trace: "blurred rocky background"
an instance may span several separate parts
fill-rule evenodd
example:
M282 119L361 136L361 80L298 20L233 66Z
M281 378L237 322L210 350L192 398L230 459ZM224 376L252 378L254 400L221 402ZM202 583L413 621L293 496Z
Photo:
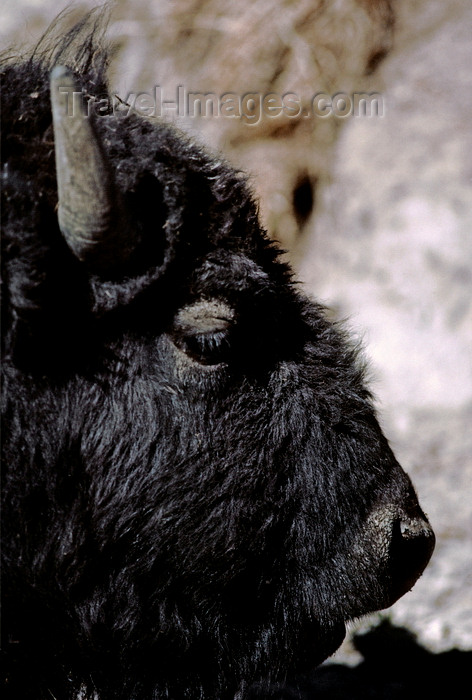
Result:
M111 87L125 102L141 91L151 94L158 85L164 100L176 101L179 84L187 92L237 95L296 94L301 112L256 118L246 97L247 118L178 115L176 107L165 109L162 114L249 173L267 229L286 249L307 292L323 301L335 318L343 318L367 348L381 420L400 461L412 477L438 537L432 562L414 589L389 610L353 625L343 648L306 685L306 697L406 698L441 690L439 678L455 676L448 686L450 698L464 680L472 646L472 126L472 5L469 0L238 0L117 0L111 3L110 38L116 50L111 73ZM3 0L0 16L0 46L33 44L60 10L69 4L60 0ZM380 96L380 114L309 115L312 96L320 92L329 96L374 92ZM68 18L71 23L96 2L76 2ZM302 697L287 689L273 697ZM413 680L413 661L422 672Z

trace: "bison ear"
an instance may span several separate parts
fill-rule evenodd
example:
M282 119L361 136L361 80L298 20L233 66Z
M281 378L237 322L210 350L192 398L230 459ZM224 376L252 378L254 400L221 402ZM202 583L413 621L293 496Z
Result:
M69 247L77 258L86 263L93 269L102 272L119 266L128 260L137 244L135 235L131 235L132 229L129 216L114 182L113 173L91 119L87 115L83 102L81 89L70 70L62 66L55 66L50 75L51 100L55 143L55 152L58 194L58 217L60 229Z

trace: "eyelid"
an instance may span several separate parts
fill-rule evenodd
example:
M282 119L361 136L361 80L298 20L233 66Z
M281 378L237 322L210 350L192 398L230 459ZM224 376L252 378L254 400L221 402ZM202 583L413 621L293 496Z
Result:
M174 320L174 329L180 333L187 335L195 335L199 333L225 332L232 326L235 320L235 311L228 305L224 302L219 300L202 300L185 307L178 312Z
M226 361L230 346L230 332L235 320L235 311L225 303L219 300L201 300L180 310L174 318L172 333L173 339L178 348L194 360L204 365L216 365Z

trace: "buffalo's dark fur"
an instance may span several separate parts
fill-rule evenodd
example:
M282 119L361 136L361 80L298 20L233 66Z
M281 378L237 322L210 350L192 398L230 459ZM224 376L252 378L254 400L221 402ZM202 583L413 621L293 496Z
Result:
M5 687L15 698L189 699L242 697L251 683L278 681L312 667L333 652L343 638L345 621L388 603L384 591L394 577L389 566L378 563L366 532L367 517L377 505L415 499L409 481L398 466L378 425L355 351L319 308L298 292L288 269L259 226L256 209L242 177L189 142L171 128L132 115L95 117L95 126L112 164L141 242L125 267L100 275L73 257L60 232L56 218L57 192L48 82L51 65L65 63L76 71L88 95L104 94L106 61L100 16L91 15L57 44L47 37L28 61L6 61L3 70L3 267L2 274L3 344L3 534ZM199 326L198 308L216 318L229 313L228 328L209 333Z

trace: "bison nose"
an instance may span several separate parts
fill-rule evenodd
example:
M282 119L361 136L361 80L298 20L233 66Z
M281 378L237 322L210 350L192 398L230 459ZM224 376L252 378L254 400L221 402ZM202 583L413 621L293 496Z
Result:
M407 514L403 515L394 522L391 542L390 559L392 586L391 590L392 598L391 604L412 588L429 562L435 546L435 535L426 517L418 507L418 512L411 515Z

